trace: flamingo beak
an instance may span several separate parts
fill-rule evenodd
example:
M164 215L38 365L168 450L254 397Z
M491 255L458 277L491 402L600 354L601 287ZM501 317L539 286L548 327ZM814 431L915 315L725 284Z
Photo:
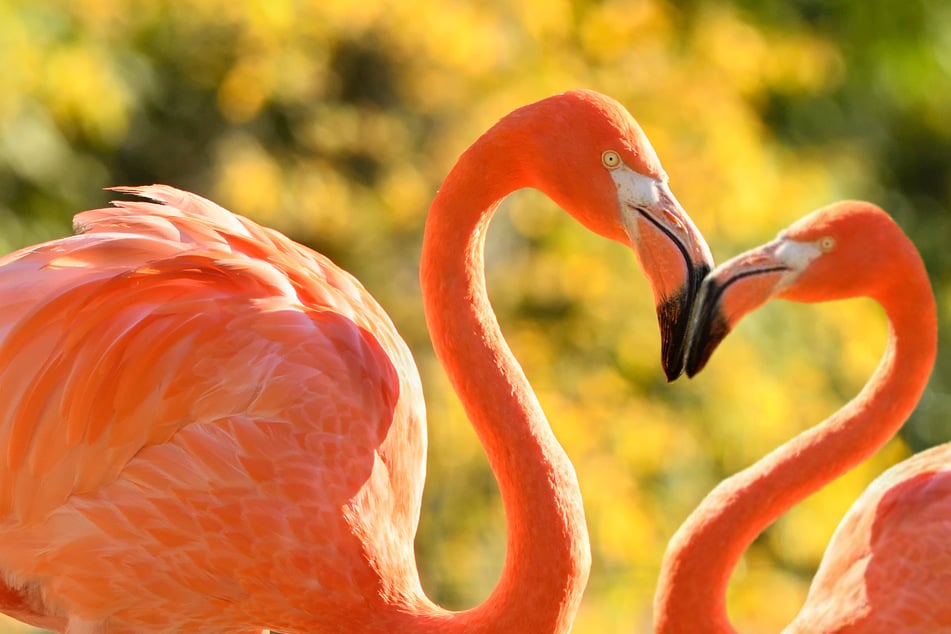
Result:
M703 369L718 346L732 330L742 317L765 303L789 285L791 274L795 271L782 256L781 241L777 240L742 254L716 268L703 282L691 320L684 358L684 369L688 377L692 377Z
M686 281L671 295L662 298L656 308L661 337L661 349L662 365L668 382L675 381L685 369L685 349L690 320L704 278L712 268L711 264L705 262L687 261L687 270Z
M631 213L626 224L642 266L648 274L653 290L661 340L661 361L668 381L673 381L683 373L685 344L692 312L703 280L713 267L712 254L702 235L670 190L666 182L653 181L649 204L625 203Z

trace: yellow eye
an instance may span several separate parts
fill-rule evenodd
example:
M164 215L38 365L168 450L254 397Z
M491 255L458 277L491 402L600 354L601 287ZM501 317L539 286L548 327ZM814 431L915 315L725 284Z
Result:
M609 169L614 169L621 165L621 159L618 153L611 150L607 150L602 153L602 162L605 167Z
M830 236L825 236L819 240L818 245L823 252L829 252L835 248L836 242L834 238Z

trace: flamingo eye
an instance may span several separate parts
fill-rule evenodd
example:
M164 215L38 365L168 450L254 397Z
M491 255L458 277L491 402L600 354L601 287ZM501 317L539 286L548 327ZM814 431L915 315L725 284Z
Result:
M827 253L833 250L836 246L836 242L834 238L830 236L825 236L818 241L818 245L822 251L822 252Z
M611 150L607 150L602 153L602 162L605 167L609 169L614 169L621 165L621 158L617 152Z

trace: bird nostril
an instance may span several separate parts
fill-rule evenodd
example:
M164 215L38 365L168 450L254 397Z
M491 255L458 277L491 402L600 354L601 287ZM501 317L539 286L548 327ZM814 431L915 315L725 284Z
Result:
M684 224L680 217L673 211L663 207L662 212L669 223L678 229L684 229Z

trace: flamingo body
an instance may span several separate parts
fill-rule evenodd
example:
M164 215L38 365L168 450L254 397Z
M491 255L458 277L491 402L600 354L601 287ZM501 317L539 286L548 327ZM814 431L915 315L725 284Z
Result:
M811 585L806 603L788 631L804 634L808 632L869 632L927 634L951 629L951 602L947 601L951 583L951 487L951 444L944 444L916 454L886 471L867 488L848 511L833 536Z
M832 416L794 438L744 470L723 481L704 499L673 537L665 555L655 602L655 630L665 634L705 631L713 634L735 632L726 613L726 586L733 567L758 534L793 505L868 457L890 440L913 411L923 393L935 361L937 344L937 316L934 296L921 257L909 239L884 211L868 203L842 202L811 213L781 233L776 240L738 256L718 267L704 283L687 352L687 374L700 371L719 342L743 316L774 297L804 302L820 302L864 296L880 302L889 320L888 344L880 364L861 392ZM889 470L872 483L849 510L827 548L804 605L786 632L800 634L921 634L951 631L951 490L951 443L918 454Z
M583 89L539 100L504 117L464 152L440 188L426 221L420 284L433 345L471 419L498 482L508 526L506 556L499 584L483 604L458 613L438 607L422 592L413 551L425 468L425 417L419 377L409 351L384 313L358 282L320 255L197 196L163 186L124 189L153 202L126 202L76 216L77 235L21 250L0 260L0 507L0 610L27 622L70 634L259 631L364 634L559 634L570 630L589 573L590 552L578 479L496 322L485 288L483 254L487 223L503 198L519 188L534 187L553 198L584 226L634 249L651 283L661 329L662 364L669 377L681 373L687 317L712 258L701 236L669 190L666 174L640 128L619 102Z
M196 196L163 186L130 190L164 204L131 201L76 216L81 234L14 253L0 261L0 295L11 300L0 315L3 338L0 389L7 411L2 436L7 452L0 481L0 563L14 584L37 589L35 612L62 605L91 622L104 616L159 628L180 628L223 629L275 604L283 611L264 622L292 624L294 604L326 616L329 623L344 623L368 608L362 597L418 591L414 560L402 548L415 534L424 474L425 427L419 379L408 350L381 309L356 280L320 256ZM185 598L196 591L213 598L200 607Z

